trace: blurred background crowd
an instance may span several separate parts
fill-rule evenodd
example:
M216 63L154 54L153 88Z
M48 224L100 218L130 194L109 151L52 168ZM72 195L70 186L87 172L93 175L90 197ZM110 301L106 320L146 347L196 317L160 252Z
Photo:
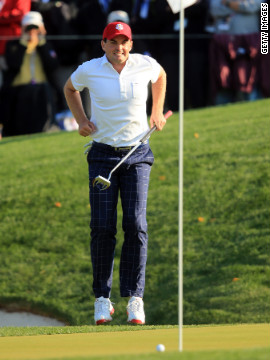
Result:
M179 14L174 14L166 0L67 0L63 1L37 0L0 0L0 123L2 127L3 136L8 136L48 131L54 128L73 130L77 125L68 110L63 94L63 85L72 72L83 62L104 55L100 46L101 35L106 24L113 21L121 21L129 23L133 31L134 37L133 51L153 56L164 67L168 77L166 108L177 111L179 107ZM189 109L240 101L270 97L270 54L261 55L260 27L261 3L268 1L254 0L197 0L199 1L185 10L185 47L184 108ZM90 117L89 97L83 92L83 100L87 112ZM152 107L149 100L148 111Z

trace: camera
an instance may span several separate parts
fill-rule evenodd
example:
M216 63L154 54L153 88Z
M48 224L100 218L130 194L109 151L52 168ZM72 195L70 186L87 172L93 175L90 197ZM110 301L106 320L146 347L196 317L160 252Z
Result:
M33 29L37 29L40 28L36 25L32 24L28 25L27 25L25 29L25 32L27 32Z

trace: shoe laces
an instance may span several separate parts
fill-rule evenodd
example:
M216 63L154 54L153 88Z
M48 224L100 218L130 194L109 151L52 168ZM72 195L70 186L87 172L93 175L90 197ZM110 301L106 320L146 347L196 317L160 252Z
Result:
M110 300L105 298L103 299L98 299L96 302L96 308L97 312L111 311L110 310L110 305L112 304Z
M130 302L129 301L128 308L129 310L133 312L142 312L143 304L142 300L135 299Z

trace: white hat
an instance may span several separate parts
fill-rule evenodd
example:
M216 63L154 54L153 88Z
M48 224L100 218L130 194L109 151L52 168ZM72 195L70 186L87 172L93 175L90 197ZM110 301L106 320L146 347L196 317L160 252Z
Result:
M22 20L22 26L33 25L39 26L44 25L42 16L39 12L33 11L31 11L26 14L25 15Z
M116 10L118 11L113 11L108 15L107 22L108 24L112 22L120 21L125 23L128 24L129 24L130 21L129 16L127 12L120 10Z

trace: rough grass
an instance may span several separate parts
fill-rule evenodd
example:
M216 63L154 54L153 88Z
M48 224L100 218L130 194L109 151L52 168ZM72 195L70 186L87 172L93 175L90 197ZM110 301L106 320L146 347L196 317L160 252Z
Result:
M184 324L199 324L255 322L265 322L270 320L270 291L269 287L270 263L269 224L269 178L270 172L269 100L252 102L185 112L184 122ZM91 268L89 252L89 219L87 166L83 150L84 139L73 133L42 134L2 139L0 146L1 185L0 202L1 230L0 241L0 305L53 315L71 325L88 325L93 323L93 295L91 289ZM177 310L178 306L178 113L169 119L164 131L153 134L150 141L155 157L155 163L152 170L148 205L149 249L145 296L146 318L148 324L176 324L178 320ZM126 299L119 298L118 268L123 236L121 228L121 210L119 204L118 238L113 289L111 297L116 309L114 324L126 324Z

